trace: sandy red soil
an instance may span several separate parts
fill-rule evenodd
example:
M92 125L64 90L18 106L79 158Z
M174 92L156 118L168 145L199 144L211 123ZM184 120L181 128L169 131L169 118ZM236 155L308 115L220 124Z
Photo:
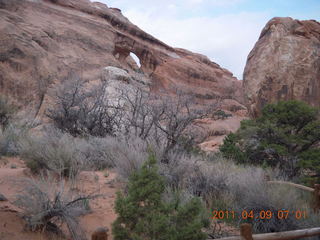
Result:
M40 240L59 239L57 238L53 238L43 233L34 233L24 229L25 223L22 217L22 211L12 204L17 194L19 187L16 180L22 179L28 177L32 177L27 169L19 158L2 158L0 161L0 193L4 195L9 201L0 202L0 240ZM90 237L93 231L99 227L107 227L111 230L111 223L115 220L116 216L113 209L116 192L119 188L119 183L115 182L116 175L113 171L108 171L109 175L105 175L106 171L102 172L81 172L77 183L78 189L87 194L90 193L101 194L102 196L96 199L90 201L91 213L85 216L81 217L80 222L82 227L87 235L87 239L91 239ZM108 239L112 239L110 235Z

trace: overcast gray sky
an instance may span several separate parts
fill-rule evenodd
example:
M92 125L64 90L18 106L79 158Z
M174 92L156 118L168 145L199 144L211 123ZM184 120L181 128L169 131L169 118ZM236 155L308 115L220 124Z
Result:
M288 16L299 19L315 19L320 21L320 0L208 0L163 0L159 1L149 0L98 0L105 3L110 7L115 7L120 8L125 16L132 22L137 25L142 29L164 42L174 47L179 47L183 48L206 55L213 61L232 72L238 79L242 79L242 75L247 56L257 40L262 29L268 20L275 16Z

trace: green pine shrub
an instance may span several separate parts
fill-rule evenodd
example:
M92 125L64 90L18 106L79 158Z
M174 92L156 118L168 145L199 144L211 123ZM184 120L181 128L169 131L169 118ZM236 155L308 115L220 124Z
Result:
M224 157L230 158L234 159L237 163L246 164L250 164L280 168L287 176L291 177L298 176L303 169L307 169L317 176L320 172L320 151L317 147L320 142L320 128L319 111L315 108L308 105L303 102L294 100L292 101L281 101L275 104L270 104L265 106L260 117L253 120L245 120L241 122L241 127L235 134L231 134L225 139L223 144L220 149Z
M167 202L163 200L163 195L165 191L165 181L158 173L156 165L156 160L154 155L150 155L147 161L140 170L131 175L128 185L127 194L118 193L116 201L115 208L118 217L112 226L113 235L115 240L128 239L143 240L141 239L159 240L163 239L196 240L206 239L206 234L200 230L205 226L205 222L201 216L203 209L201 202L198 198L193 198L183 205L180 201L173 201Z

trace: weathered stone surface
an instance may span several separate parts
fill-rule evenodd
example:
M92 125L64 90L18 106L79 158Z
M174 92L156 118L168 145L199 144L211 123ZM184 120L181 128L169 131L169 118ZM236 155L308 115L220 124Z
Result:
M234 116L241 115L246 115L246 109L243 104L244 100L242 82L237 80L228 70L224 69L204 56L182 49L173 48L144 32L122 15L121 10L87 0L0 0L0 94L4 94L14 99L21 108L41 120L52 99L49 93L52 88L72 72L94 84L103 77L122 78L122 81L113 79L107 90L113 92L115 88L130 87L130 82L137 82L160 94L164 89L172 93L176 90L190 94L195 94L198 106L210 105L220 99L222 104L221 108L231 111ZM120 76L111 72L107 73L105 67L118 69ZM134 53L139 59L141 67L136 64L130 53Z
M131 23L124 17L119 9L110 8L100 3L92 3L88 0L45 0L29 1L25 0L17 1L0 0L0 43L0 93L9 95L25 108L29 106L38 115L43 113L47 103L47 91L54 84L65 78L71 71L91 81L99 80L101 73L106 66L112 66L126 70L133 79L138 74L143 73L142 81L147 84L152 84L152 90L157 91L162 88L168 89L177 88L182 91L194 93L205 103L218 99L233 99L239 103L243 104L243 96L241 84L229 71L210 61L207 57L181 49L175 49L149 35ZM131 52L138 56L142 67L139 70L130 55Z
M103 69L102 74L102 78L104 82L105 80L107 85L106 88L106 94L108 98L109 102L109 104L116 106L119 104L119 99L121 96L121 91L127 92L129 89L133 88L132 84L132 79L130 75L124 70L116 67L108 66Z
M244 73L244 87L246 102L249 111L252 116L257 116L265 104L274 101L296 99L302 100L314 106L320 106L320 23L313 20L305 21L294 20L291 18L274 18L267 23L262 31L258 41L249 55L247 61Z
M116 67L110 66L104 68L104 77L107 79L114 81L122 81L128 83L130 83L131 79L131 77L128 73L128 72L122 69Z

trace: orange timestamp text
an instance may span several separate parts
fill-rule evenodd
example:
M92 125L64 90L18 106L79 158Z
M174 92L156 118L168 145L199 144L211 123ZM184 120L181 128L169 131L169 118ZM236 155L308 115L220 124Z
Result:
M281 219L285 219L293 217L296 219L305 219L309 216L307 216L307 212L304 210L276 210L278 211L264 210L257 211L251 210L242 210L241 212L237 212L232 210L215 210L211 213L213 214L212 219L224 220L229 219L244 219L242 220L251 219L255 219L268 220L274 218Z

